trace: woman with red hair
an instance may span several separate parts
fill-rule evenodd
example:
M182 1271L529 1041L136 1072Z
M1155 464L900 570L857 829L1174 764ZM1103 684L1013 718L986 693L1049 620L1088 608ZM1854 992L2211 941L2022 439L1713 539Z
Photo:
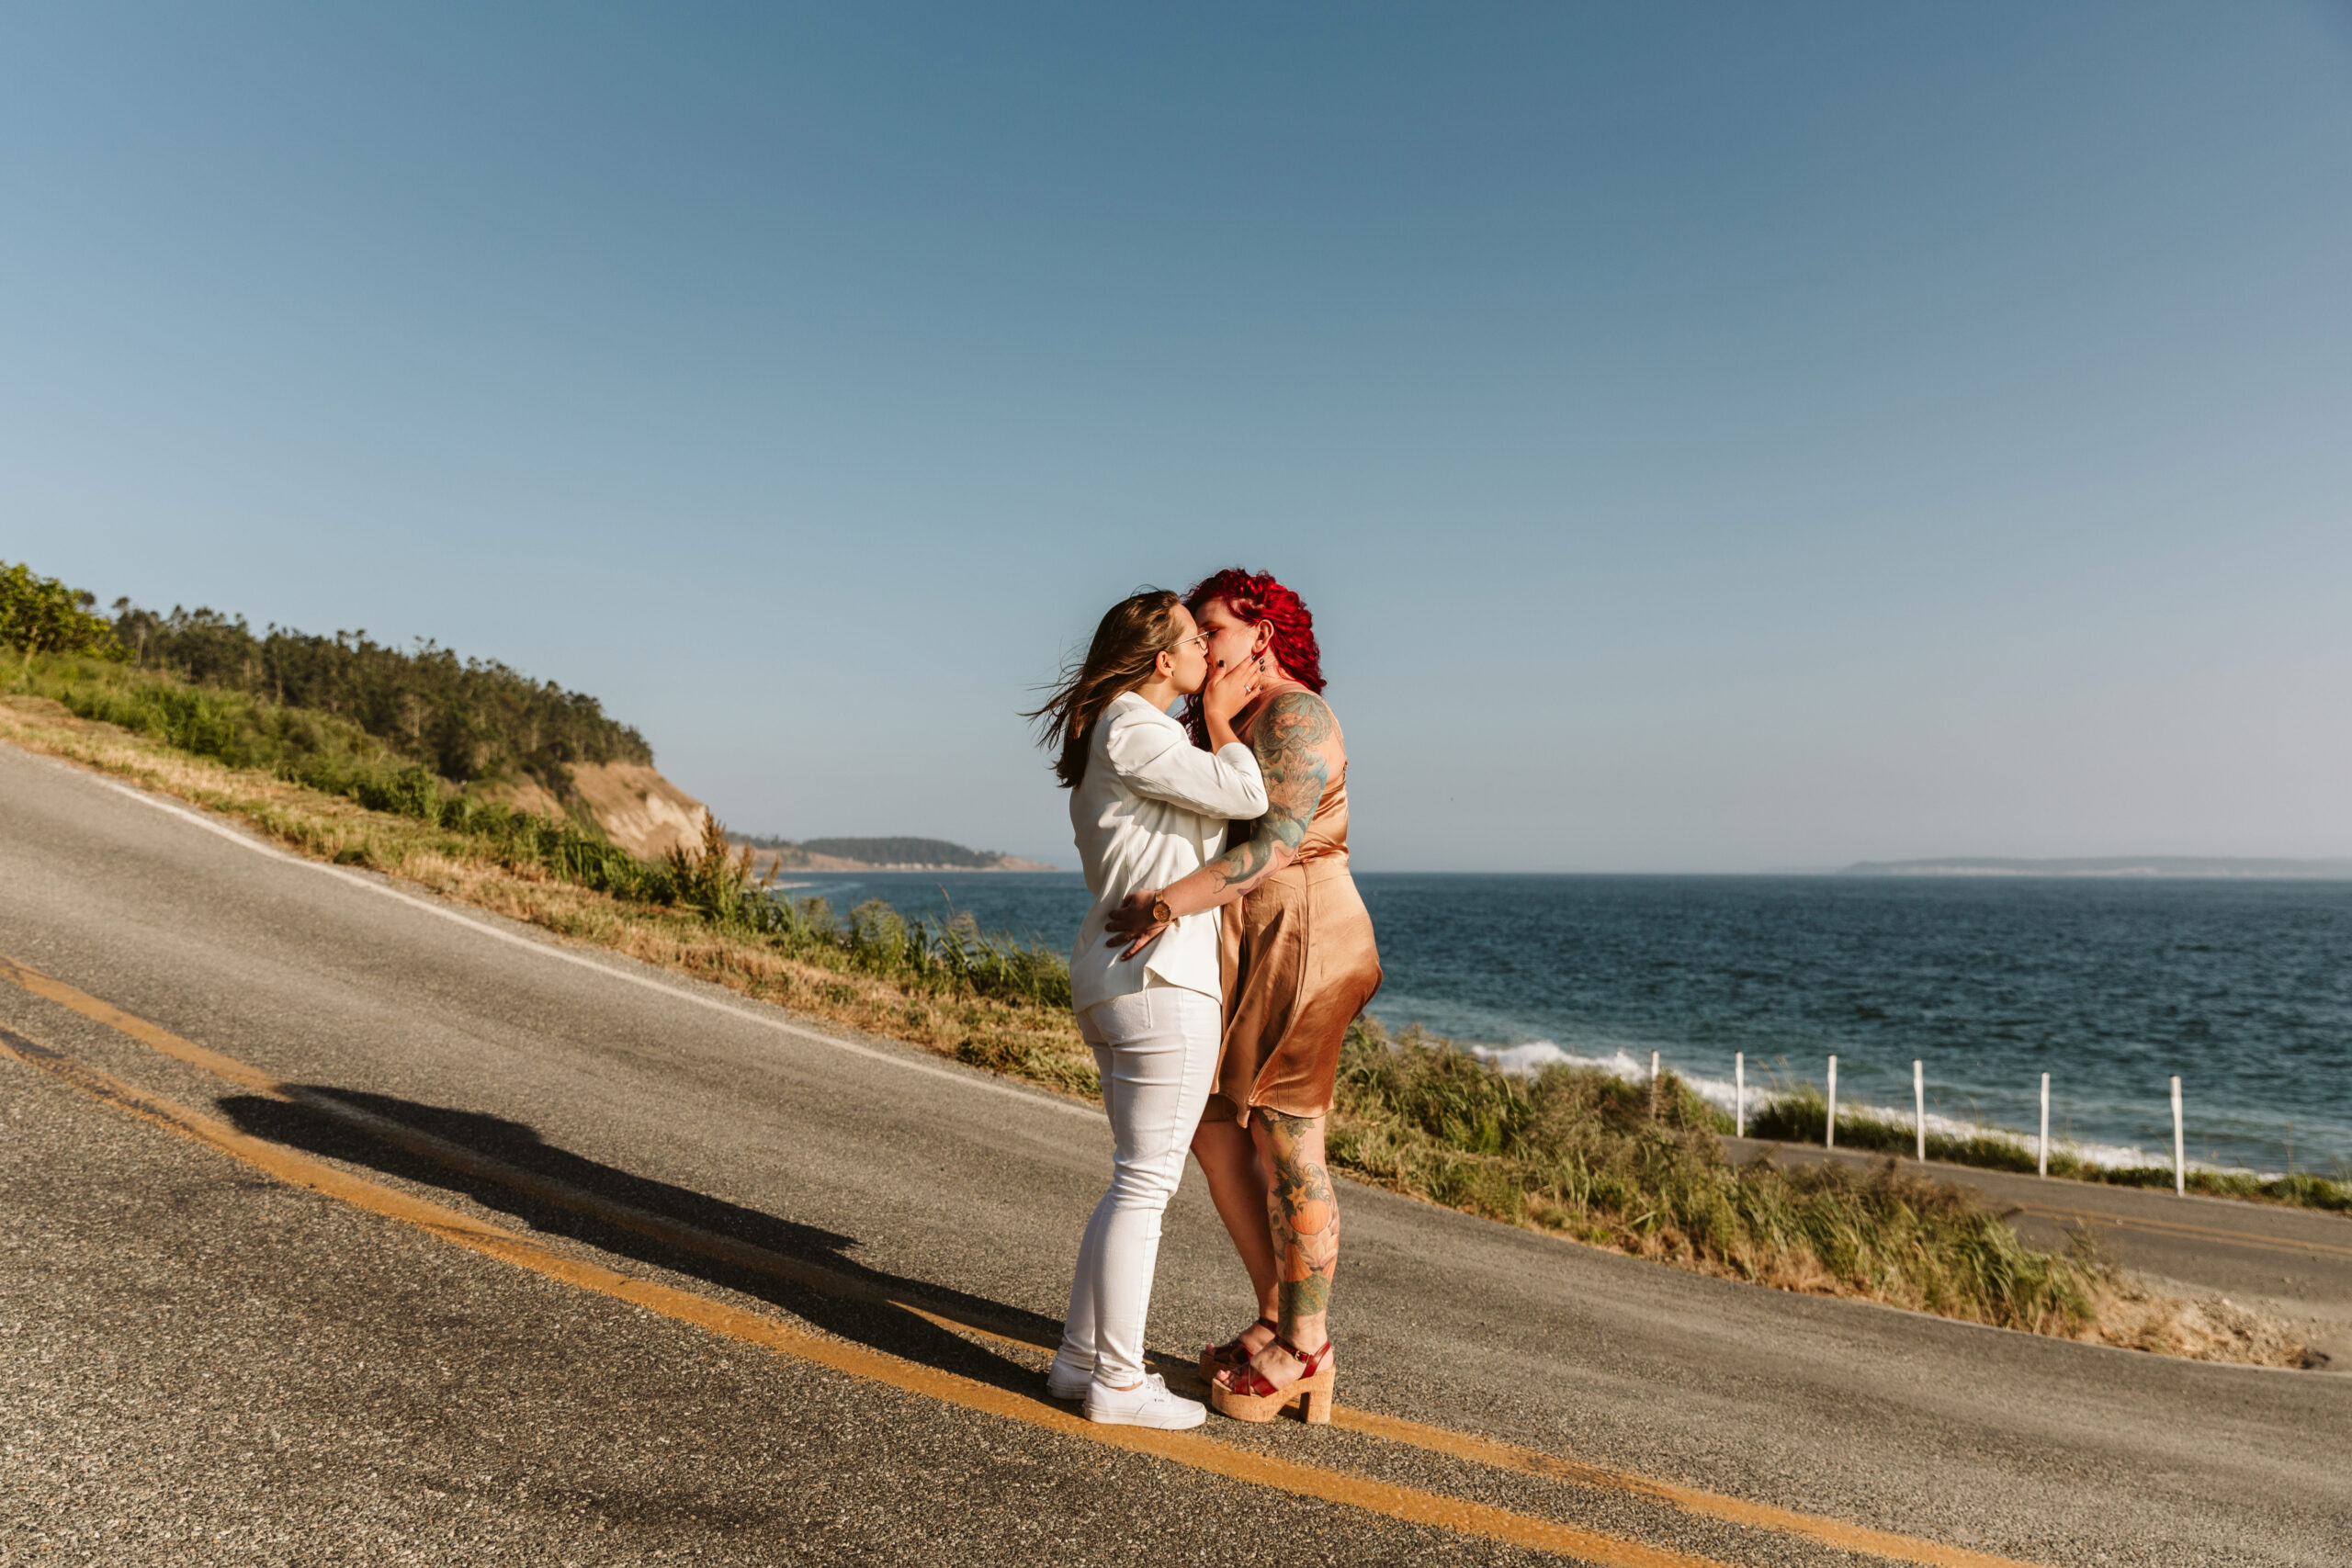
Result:
M1326 1318L1338 1253L1338 1214L1323 1138L1344 1033L1383 979L1371 921L1348 869L1345 740L1327 703L1311 615L1298 595L1270 576L1233 569L1204 580L1185 595L1216 670L1252 664L1260 692L1234 718L1233 731L1251 749L1263 777L1269 808L1238 842L1171 886L1135 893L1106 924L1134 953L1182 916L1229 904L1221 926L1224 1038L1216 1084L1192 1145L1251 1280L1260 1318L1239 1336L1202 1354L1214 1408L1242 1420L1269 1421L1301 1398L1308 1422L1328 1422L1336 1373Z

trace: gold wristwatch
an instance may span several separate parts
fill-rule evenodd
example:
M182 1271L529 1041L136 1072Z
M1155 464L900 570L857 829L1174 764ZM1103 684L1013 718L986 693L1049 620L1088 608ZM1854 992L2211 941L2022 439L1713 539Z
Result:
M1153 924L1164 925L1172 924L1176 917L1163 895L1156 895L1150 909Z

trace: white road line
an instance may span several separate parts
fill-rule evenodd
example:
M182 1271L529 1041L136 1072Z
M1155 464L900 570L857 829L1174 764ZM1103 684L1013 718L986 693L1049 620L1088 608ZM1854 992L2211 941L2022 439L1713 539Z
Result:
M701 994L503 930L426 899L406 894L345 869L291 854L190 810L111 780L100 778L92 781L142 805L180 818L258 854L330 877L465 927L502 942L741 1020L793 1038L985 1092L1005 1096L1033 1107L1099 1121L1101 1113L1092 1108L1019 1089L974 1073L954 1071L827 1035L755 1010Z

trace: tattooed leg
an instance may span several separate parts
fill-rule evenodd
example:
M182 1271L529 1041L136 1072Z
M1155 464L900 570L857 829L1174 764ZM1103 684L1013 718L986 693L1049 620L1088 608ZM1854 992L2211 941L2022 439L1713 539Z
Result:
M1250 1279L1256 1314L1273 1319L1278 1307L1276 1254L1269 1227L1270 1185L1262 1157L1249 1133L1231 1121L1204 1121L1196 1131L1191 1146L1208 1183L1211 1198L1233 1241ZM1271 1337L1270 1332L1255 1323L1242 1336L1245 1346L1253 1352Z
M1325 1117L1293 1117L1260 1107L1252 1119L1272 1179L1267 1210L1277 1265L1279 1317L1284 1339L1309 1353L1328 1342L1327 1315L1340 1246L1336 1197L1325 1160ZM1278 1347L1271 1347L1258 1358L1261 1372L1279 1386L1296 1378L1299 1365Z

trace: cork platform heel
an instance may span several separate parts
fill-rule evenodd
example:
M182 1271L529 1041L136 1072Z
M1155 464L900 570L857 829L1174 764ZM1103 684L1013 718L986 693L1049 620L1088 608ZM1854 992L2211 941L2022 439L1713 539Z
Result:
M1308 1425L1329 1424L1334 1393L1336 1370L1332 1346L1329 1341L1311 1356L1301 1352L1288 1341L1278 1337L1274 1342L1302 1365L1305 1373L1293 1383L1277 1388L1251 1365L1221 1369L1211 1381L1210 1404L1223 1416L1250 1423L1271 1423L1292 1403L1304 1400L1303 1416Z

